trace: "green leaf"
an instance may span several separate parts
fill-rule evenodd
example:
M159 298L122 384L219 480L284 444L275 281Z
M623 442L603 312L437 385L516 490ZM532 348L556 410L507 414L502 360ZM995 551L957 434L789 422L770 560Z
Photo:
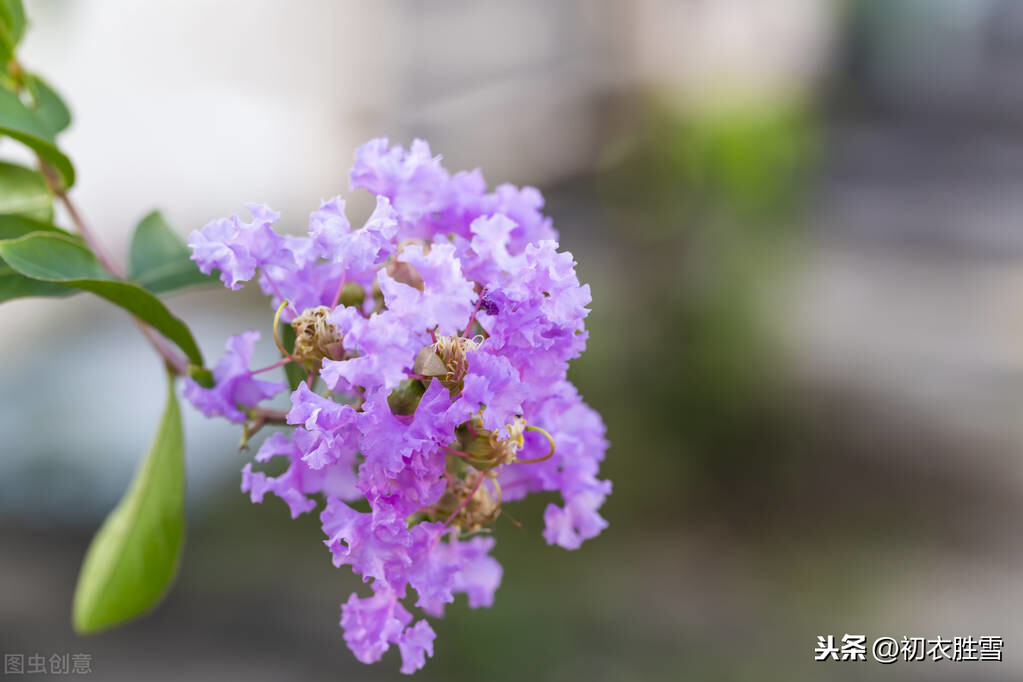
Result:
M79 634L95 633L141 615L154 608L167 591L177 573L183 544L185 483L182 423L172 375L168 377L167 405L151 448L137 470L125 495L106 519L89 546L80 571L73 602L72 624Z
M43 222L19 215L0 215L0 240L11 240L36 232L44 232L58 234L81 243L80 237L71 234L48 222Z
M64 297L77 293L78 290L59 284L31 279L16 272L0 260L0 302L27 297Z
M149 214L138 224L132 241L130 253L130 278L150 291L160 294L191 286L217 283L213 277L201 273L196 265L190 258L190 251L182 239L168 224L158 210Z
M18 214L48 222L52 220L53 212L53 196L42 175L31 169L10 163L0 162L0 214Z
M94 293L125 309L178 345L195 365L203 365L201 353L188 327L170 312L162 302L149 292L135 284L115 279L99 263L93 254L74 238L56 234L34 233L16 239L0 242L0 256L17 272L33 279L59 283Z
M25 297L65 297L78 292L78 290L64 285L36 280L20 274L8 266L4 261L0 258L0 302ZM49 232L63 235L70 239L78 239L78 237L70 235L54 225L37 221L17 215L0 215L0 240L14 239L35 232Z
M297 362L291 362L283 366L289 386L292 391L296 390L301 383L307 379L307 374ZM292 326L286 323L281 323L279 328L281 340L286 349L294 349L296 338L296 334Z
M23 5L21 0L0 0L0 21L8 28L8 32L13 40L15 45L20 42L24 35L26 24L26 17Z
M32 279L16 272L0 258L0 302L25 297L65 297L79 292L79 290L59 284ZM0 215L0 240L13 239L36 232L46 232L60 234L69 239L78 240L77 236L70 235L54 225L37 221L17 215Z
M26 75L25 84L33 99L35 112L52 137L64 130L70 125L72 118L69 109L57 92L44 80L39 75Z
M159 268L182 257L187 257L189 253L187 246L168 224L159 211L153 211L144 217L136 227L130 251L131 275L138 278L151 270Z
M42 280L60 282L91 279L116 281L113 276L104 269L91 252L80 243L61 235L45 233L31 233L18 238L0 242L0 254L9 265L17 271L27 276Z
M0 89L0 134L6 135L28 146L59 173L64 189L73 186L75 176L74 169L70 161L53 143L53 134L41 117L34 111L23 103L17 95L4 89Z
M26 24L26 17L21 0L0 0L0 55L6 61L12 57L16 47L24 35Z

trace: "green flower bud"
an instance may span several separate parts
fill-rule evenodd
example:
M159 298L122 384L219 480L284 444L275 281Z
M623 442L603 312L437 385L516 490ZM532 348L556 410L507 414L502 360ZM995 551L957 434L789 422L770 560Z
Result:
M398 385L388 396L387 401L392 413L401 416L413 415L426 389L421 381L414 379L409 379Z
M345 306L360 306L364 302L366 295L365 289L359 284L355 282L346 282L342 288L339 303Z
M509 435L503 438L500 431L493 431L483 428L481 422L477 420L460 425L455 429L456 443L451 448L469 456L464 460L479 471L487 471L503 464L512 463L515 459L515 453L523 446L525 423L520 416L514 422L505 427Z
M212 371L199 365L191 364L188 368L189 377L191 378L203 388L212 388L215 384L215 382Z

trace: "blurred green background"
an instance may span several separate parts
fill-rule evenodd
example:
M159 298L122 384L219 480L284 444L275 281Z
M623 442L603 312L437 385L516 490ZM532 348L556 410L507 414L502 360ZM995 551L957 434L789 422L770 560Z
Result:
M423 680L1015 680L1023 676L1021 626L1014 606L1023 596L1021 433L1023 214L1023 8L1012 1L644 0L634 3L568 1L387 3L188 2L164 5L28 0L33 25L23 56L65 92L77 115L66 144L79 169L78 200L109 245L122 248L134 220L158 204L184 234L254 199L281 209L295 232L321 197L345 194L353 146L374 135L427 138L452 170L481 165L489 181L537 184L593 298L589 350L572 365L571 378L606 421L612 445L602 471L615 485L604 511L611 527L574 553L546 546L541 538L543 497L508 509L523 528L501 518L495 554L506 570L493 608L471 612L461 600L436 622L436 657L416 676ZM187 415L190 524L180 582L152 616L109 634L83 639L71 633L68 612L78 566L90 535L123 489L160 410L160 368L127 319L96 301L15 301L1 308L0 429L0 649L6 653L91 652L97 679L377 680L398 678L396 651L374 667L357 664L341 640L338 605L362 584L346 569L333 569L314 515L291 521L279 499L252 506L240 492L235 429ZM815 663L817 635L1004 637L1002 663ZM265 332L260 358L273 358L267 303L250 290L191 292L170 302L215 357L229 334L248 327Z

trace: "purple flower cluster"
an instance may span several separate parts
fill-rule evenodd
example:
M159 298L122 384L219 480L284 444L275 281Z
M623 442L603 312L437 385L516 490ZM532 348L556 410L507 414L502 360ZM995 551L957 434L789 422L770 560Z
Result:
M470 607L490 606L501 579L502 567L489 554L495 542L489 532L503 505L537 491L558 491L565 504L546 507L543 534L547 542L572 550L607 526L598 511L611 487L597 475L607 444L603 422L566 379L567 363L584 349L589 286L578 283L571 254L560 251L538 190L502 185L489 193L480 171L449 174L423 141L415 140L408 151L378 138L358 148L349 183L376 195L376 208L363 227L352 229L342 199L327 200L311 215L307 237L281 235L272 228L279 215L262 205L250 205L251 223L235 217L214 221L189 237L194 259L205 274L217 269L226 286L236 289L259 273L259 284L296 337L290 350L274 335L287 361L298 364L309 377L291 393L291 410L280 414L259 405L286 390L286 384L260 380L249 367L256 331L232 336L209 389L189 381L184 395L202 412L246 424L247 435L267 423L285 423L295 428L267 437L255 457L257 463L284 457L289 468L274 478L245 465L241 487L258 503L270 492L285 501L294 518L325 501L319 517L335 566L348 565L372 585L369 597L355 594L340 608L345 640L361 662L376 662L393 643L399 647L404 674L418 670L433 653L434 632L426 620L415 620L402 600L410 600L427 615L439 617L457 593L466 593Z

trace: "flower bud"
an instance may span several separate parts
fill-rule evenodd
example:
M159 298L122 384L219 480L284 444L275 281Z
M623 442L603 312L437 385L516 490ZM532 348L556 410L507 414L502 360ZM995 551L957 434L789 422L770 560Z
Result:
M392 413L399 416L408 416L414 414L422 397L425 393L425 388L422 382L416 379L410 379L400 383L388 396L387 401Z
M359 306L364 302L366 295L365 289L359 284L355 282L346 282L342 288L339 303L344 306Z
M212 371L204 367L194 364L190 364L188 368L189 377L195 381L200 386L207 389L212 388L215 384L215 382Z
M509 435L503 438L500 430L494 431L483 428L479 420L467 422L455 428L456 444L453 448L468 455L467 462L479 471L487 471L500 465L513 462L515 458L515 454L524 444L525 421L520 417L516 417L514 422L505 427Z
M413 265L395 260L388 262L385 268L386 272L396 281L406 284L420 291L424 291L425 287L424 281L421 275Z

